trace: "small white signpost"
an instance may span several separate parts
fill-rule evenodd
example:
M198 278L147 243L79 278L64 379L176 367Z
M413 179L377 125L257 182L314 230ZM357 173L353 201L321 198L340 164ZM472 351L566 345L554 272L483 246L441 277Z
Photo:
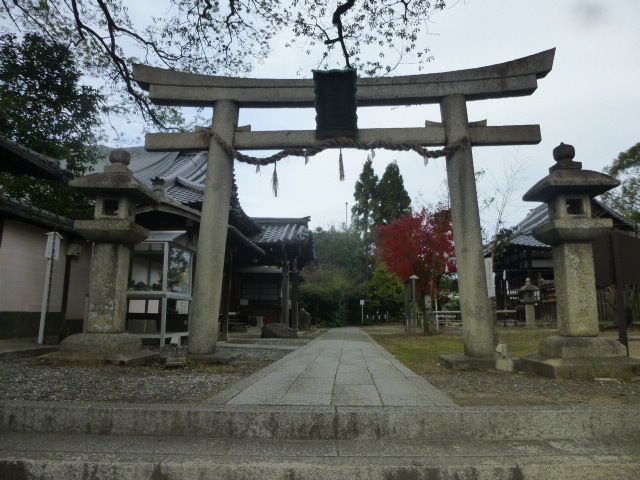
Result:
M363 310L365 302L364 298L363 300L362 298L360 301L361 310L361 314L362 324L364 324L364 315Z
M47 232L47 241L45 251L45 258L47 258L47 265L45 273L45 280L39 329L38 340L38 344L44 344L44 339L45 321L47 312L49 307L50 294L50 290L53 268L53 262L59 258L60 246L60 242L63 237L57 232Z
M493 271L493 260L490 256L484 259L486 279L487 285L488 297L492 298L496 296L495 283L495 274Z

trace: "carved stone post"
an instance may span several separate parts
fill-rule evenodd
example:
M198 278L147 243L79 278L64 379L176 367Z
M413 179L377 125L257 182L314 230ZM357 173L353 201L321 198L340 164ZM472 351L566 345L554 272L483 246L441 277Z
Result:
M452 221L455 240L455 247L459 284L464 350L466 357L493 357L493 326L487 289L475 178L465 97L459 94L444 96L440 103L442 119L445 128L446 140L449 145L460 141L462 146L447 157L447 175L450 197Z
M215 353L219 324L218 320L222 291L222 281L224 266L230 199L233 181L233 157L222 148L213 137L210 143L198 247L198 262L194 283L193 308L189 336L188 353L198 355ZM237 103L226 100L219 100L214 103L214 118L211 130L216 133L228 144L232 144L239 111Z

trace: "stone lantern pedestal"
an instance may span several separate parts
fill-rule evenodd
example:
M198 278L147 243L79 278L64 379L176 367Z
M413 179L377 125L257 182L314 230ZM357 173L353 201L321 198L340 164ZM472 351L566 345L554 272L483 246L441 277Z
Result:
M535 305L538 301L535 294L541 289L531 284L531 280L527 278L524 286L519 289L520 301L525 307L525 315L526 327L535 327L536 325Z
M613 226L611 219L591 218L591 199L619 185L619 180L596 171L582 170L582 163L573 161L575 153L573 146L562 144L552 151L557 164L550 168L550 174L535 185L522 197L526 201L539 201L547 203L549 211L549 221L532 232L533 236L540 241L553 246L559 336L550 337L541 341L538 355L522 358L523 368L548 376L560 378L585 378L623 376L631 374L640 366L640 360L628 358L625 347L617 340L599 337L597 301L592 244L593 240L607 233Z
M47 357L63 361L123 364L137 364L155 360L158 355L141 348L141 338L125 332L126 326L128 277L131 246L145 240L150 231L135 223L136 204L158 203L152 191L136 179L128 168L130 157L129 152L119 149L111 152L109 159L112 164L104 168L104 173L98 173L76 179L70 184L80 191L96 198L94 219L76 221L73 228L88 241L94 242L92 257L89 291L89 304L87 324L87 333L72 335L61 342L60 351Z

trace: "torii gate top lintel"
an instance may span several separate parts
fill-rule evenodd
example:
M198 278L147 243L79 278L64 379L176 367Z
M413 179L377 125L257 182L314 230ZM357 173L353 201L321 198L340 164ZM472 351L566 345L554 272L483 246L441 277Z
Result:
M529 56L495 65L449 72L404 76L372 78L358 78L357 83L358 106L387 106L409 104L439 103L442 97L452 94L463 94L467 100L477 100L529 95L537 89L537 79L545 76L552 70L555 48ZM150 99L157 105L188 106L211 106L216 100L230 100L238 103L240 107L263 108L294 107L313 107L315 99L313 79L268 79L240 78L194 74L136 64L134 68L134 79L144 90L148 90Z
M462 95L467 100L476 100L531 95L537 87L537 79L546 76L552 68L555 48L526 57L495 65L450 72L396 77L362 78L357 80L357 100L359 106L441 103L443 98L452 95ZM149 91L150 100L159 105L212 107L216 101L227 100L236 103L238 107L313 107L315 99L313 80L293 79L261 79L222 77L193 74L134 64L134 77L141 87ZM314 131L252 131L236 130L233 140L233 147L239 150L260 150L282 148L305 148L318 143ZM537 144L541 139L539 125L486 126L475 123L469 125L469 138L474 146L516 145ZM376 141L437 146L446 144L444 127L427 121L425 127L405 128L361 129L358 138L365 143ZM184 133L147 133L145 148L149 151L201 151L207 149L210 141L208 130Z

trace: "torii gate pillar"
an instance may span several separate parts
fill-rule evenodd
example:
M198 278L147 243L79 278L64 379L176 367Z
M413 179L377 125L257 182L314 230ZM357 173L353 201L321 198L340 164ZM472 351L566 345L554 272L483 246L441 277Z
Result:
M201 219L198 246L198 263L195 273L194 290L188 349L189 354L202 355L214 353L219 329L219 312L222 289L222 274L224 267L229 208L233 179L234 160L212 136L210 143ZM219 100L214 103L214 113L212 125L212 131L218 134L225 142L232 144L239 114L239 107L235 102L227 100Z
M465 357L492 357L494 349L493 332L493 322L487 288L482 246L481 230L469 126L465 97L459 93L443 97L440 103L441 114L448 146L460 140L460 147L447 156L446 164L454 238L461 308L463 315L462 327Z

